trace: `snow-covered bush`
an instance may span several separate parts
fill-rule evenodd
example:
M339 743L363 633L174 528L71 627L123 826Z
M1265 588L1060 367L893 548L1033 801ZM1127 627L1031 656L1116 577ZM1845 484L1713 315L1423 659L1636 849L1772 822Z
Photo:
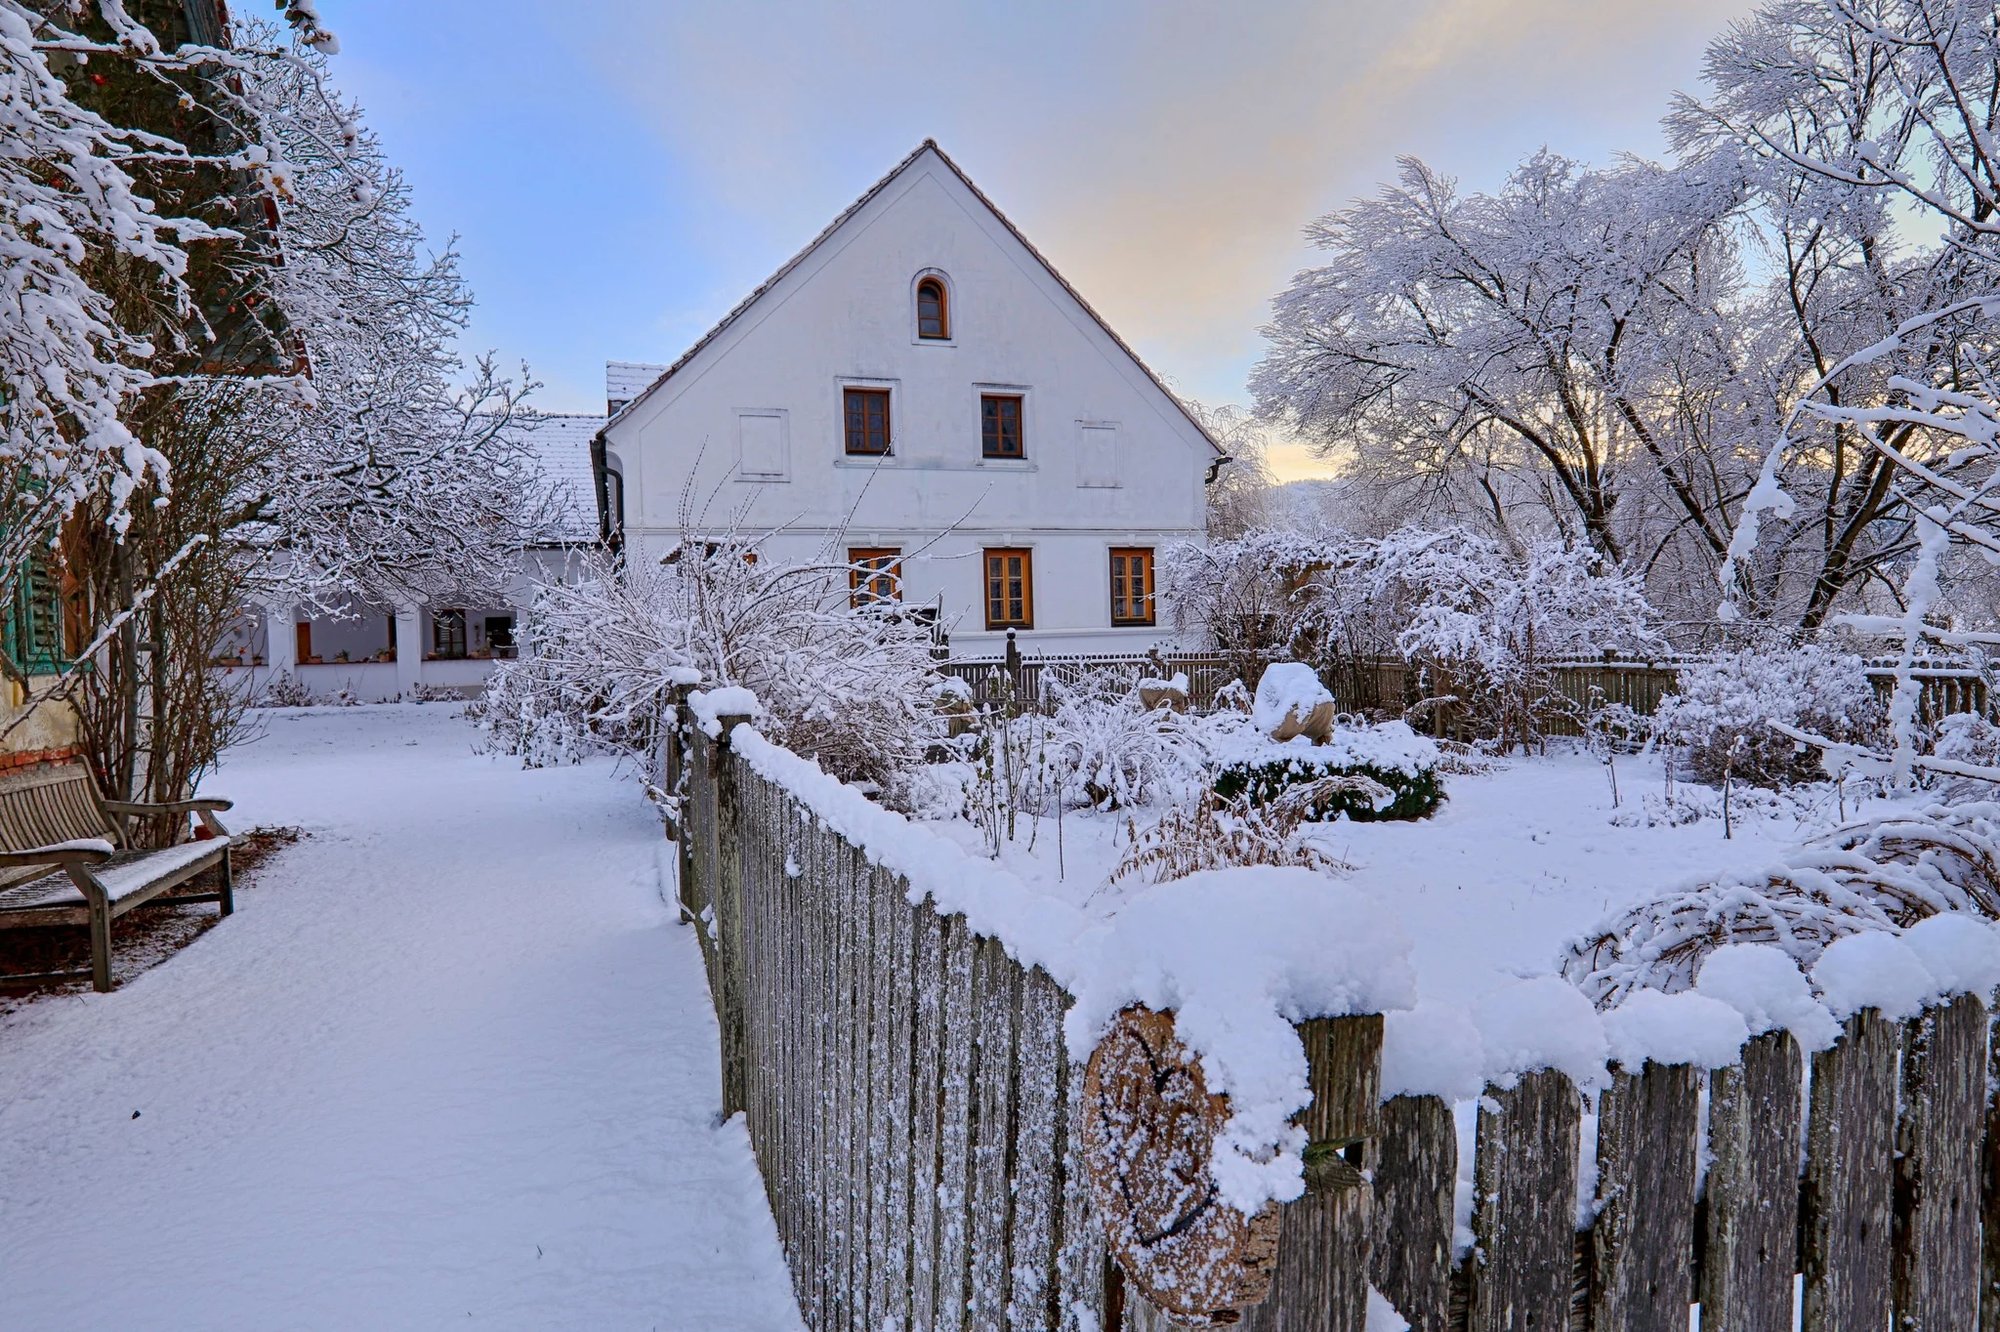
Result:
M1455 695L1460 715L1502 751L1541 743L1553 718L1576 716L1578 705L1555 687L1552 666L1566 659L1651 650L1661 645L1639 578L1605 566L1602 556L1586 545L1540 538L1515 551L1461 526L1437 530L1405 528L1376 543L1368 568L1377 601L1393 600L1407 608L1408 622L1396 639L1404 658L1427 669L1435 692Z
M1707 954L1732 943L1766 943L1782 948L1802 967L1809 967L1833 940L1869 930L1900 931L1941 912L2000 919L2000 803L1932 807L1839 829L1815 839L1767 870L1695 883L1607 919L1570 944L1562 970L1603 1007L1637 988L1687 989Z
M1262 806L1293 798L1293 793L1306 789L1315 793L1308 815L1317 822L1344 815L1355 821L1404 820L1428 817L1444 798L1437 776L1437 747L1399 721L1371 727L1339 727L1326 745L1262 742L1237 732L1235 742L1214 746L1218 760L1213 785L1217 795ZM1367 782L1333 782L1332 778L1363 779Z
M1049 684L1057 704L1047 723L1047 760L1062 798L1069 804L1105 811L1147 803L1173 786L1192 779L1195 759L1182 735L1181 716L1169 708L1144 708L1137 690L1124 674L1098 671Z
M945 733L928 627L891 609L850 609L846 565L779 566L755 560L753 542L730 539L678 547L662 559L619 564L599 556L587 561L578 580L542 589L524 620L519 659L500 663L489 686L482 717L495 746L531 761L558 761L596 749L636 756L654 780L677 693L683 686L744 686L753 692L767 714L761 728L773 742L817 761L842 780L874 784L893 798L899 781Z
M1342 872L1349 867L1300 835L1304 825L1313 820L1307 801L1280 800L1261 807L1245 799L1228 799L1212 791L1196 790L1145 829L1132 831L1125 853L1106 881L1111 884L1134 878L1157 885L1207 870L1260 865L1301 867L1324 873ZM1328 779L1347 784L1355 779Z
M1769 726L1771 719L1844 743L1869 743L1878 738L1885 718L1858 656L1809 645L1744 649L1687 667L1681 672L1676 693L1663 697L1654 717L1654 733L1663 744L1684 750L1688 767L1698 780L1718 784L1727 778L1761 787L1782 788L1821 777L1820 752Z

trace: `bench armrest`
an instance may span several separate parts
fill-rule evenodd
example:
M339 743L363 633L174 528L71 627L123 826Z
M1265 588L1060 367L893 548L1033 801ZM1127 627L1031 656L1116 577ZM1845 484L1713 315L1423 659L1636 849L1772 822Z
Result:
M114 849L110 843L99 839L83 839L11 852L0 852L0 868L17 868L41 866L87 866L101 864L110 859Z
M193 798L177 801L160 803L104 801L104 808L111 813L128 815L149 816L208 811L227 811L233 808L233 801L220 798Z

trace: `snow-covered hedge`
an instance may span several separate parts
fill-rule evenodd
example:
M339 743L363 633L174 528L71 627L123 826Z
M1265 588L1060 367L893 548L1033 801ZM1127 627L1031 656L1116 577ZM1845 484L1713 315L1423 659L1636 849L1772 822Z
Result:
M1684 750L1689 769L1698 780L1717 784L1727 779L1778 789L1820 777L1819 752L1770 727L1771 719L1838 742L1867 744L1877 739L1886 718L1858 657L1811 644L1744 649L1683 669L1676 692L1663 698L1654 716L1654 733L1661 743Z
M1314 815L1329 820L1343 814L1356 821L1418 819L1433 813L1444 796L1436 774L1439 756L1436 746L1400 721L1370 727L1338 726L1327 745L1312 745L1301 740L1283 743L1240 740L1221 749L1214 784L1215 793L1227 798L1243 797L1256 806L1278 799L1285 791L1331 776L1365 777L1387 789L1389 801L1372 800L1359 791L1331 788Z

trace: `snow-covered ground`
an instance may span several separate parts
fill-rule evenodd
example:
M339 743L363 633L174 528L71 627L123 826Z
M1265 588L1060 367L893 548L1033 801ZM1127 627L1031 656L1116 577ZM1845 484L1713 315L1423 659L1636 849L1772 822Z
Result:
M1313 834L1320 844L1354 869L1345 879L1398 919L1411 940L1421 994L1425 1000L1469 1005L1512 978L1552 972L1563 944L1608 914L1658 895L1697 876L1762 865L1840 819L1832 794L1816 792L1793 811L1743 810L1727 840L1719 817L1680 826L1643 826L1642 804L1665 789L1660 759L1653 755L1619 758L1620 805L1614 809L1604 766L1590 755L1558 749L1546 755L1509 759L1480 774L1442 776L1448 798L1434 817L1418 821L1326 824ZM1143 809L1134 813L1066 815L1059 835L1054 819L1019 820L1014 841L1002 844L1001 864L1025 880L1105 915L1148 887L1136 878L1105 886L1120 857L1130 820L1143 829L1157 814ZM975 853L984 850L980 830L962 819L930 824ZM1845 810L1850 818L1887 809L1885 801L1860 806L1850 797ZM1713 802L1714 792L1682 786L1683 796Z
M473 753L474 732L442 705L269 713L266 735L235 754L207 788L237 798L236 825L303 824L313 835L268 864L231 919L113 994L49 997L0 1020L0 1326L9 1329L798 1328L787 1277L741 1123L718 1126L717 1039L695 942L660 899L658 823L603 763L533 772Z

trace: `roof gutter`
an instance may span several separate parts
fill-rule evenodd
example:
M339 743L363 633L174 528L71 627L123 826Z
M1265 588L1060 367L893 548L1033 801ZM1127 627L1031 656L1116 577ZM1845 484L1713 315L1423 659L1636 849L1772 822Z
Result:
M1225 454L1217 456L1208 465L1204 481L1204 486L1210 486L1215 483L1223 467L1235 461L1234 457Z

